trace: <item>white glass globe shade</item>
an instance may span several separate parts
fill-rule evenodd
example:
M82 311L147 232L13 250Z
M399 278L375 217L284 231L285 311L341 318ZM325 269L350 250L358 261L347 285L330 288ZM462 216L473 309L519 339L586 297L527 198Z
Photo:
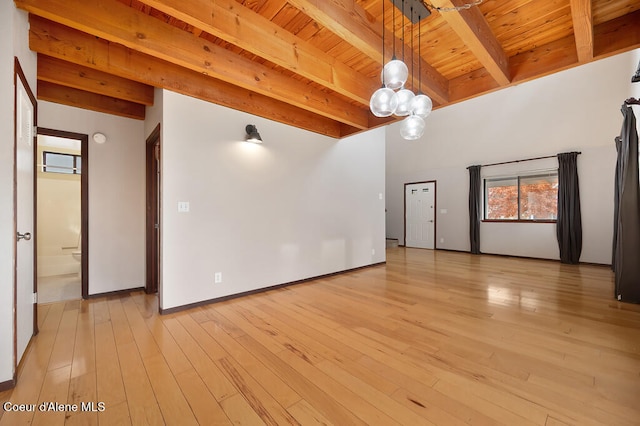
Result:
M383 68L382 73L382 81L385 87L395 90L403 86L408 78L408 68L406 64L400 60L394 59L386 64Z
M431 99L427 96L423 94L419 94L412 99L411 104L411 112L416 115L424 119L431 113L433 104Z
M370 100L370 107L371 111L375 116L380 117L387 117L392 115L395 111L397 107L397 99L394 91L388 88L383 87L375 91L372 96Z
M419 138L423 135L425 126L425 121L420 117L415 115L411 115L402 121L400 129L400 133L403 138L407 140L415 140Z
M395 95L397 98L397 107L394 114L398 116L407 116L411 113L411 109L412 101L415 96L413 92L407 89L403 89L399 90Z

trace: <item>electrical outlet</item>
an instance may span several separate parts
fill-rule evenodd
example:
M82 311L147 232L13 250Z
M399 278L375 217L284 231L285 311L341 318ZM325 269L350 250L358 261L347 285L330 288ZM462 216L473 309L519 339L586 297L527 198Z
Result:
M375 249L372 249L372 255L375 255Z
M214 283L217 284L222 282L222 273L220 272L216 272L214 275Z
M444 243L445 239L444 241L444 238L440 238L440 243Z

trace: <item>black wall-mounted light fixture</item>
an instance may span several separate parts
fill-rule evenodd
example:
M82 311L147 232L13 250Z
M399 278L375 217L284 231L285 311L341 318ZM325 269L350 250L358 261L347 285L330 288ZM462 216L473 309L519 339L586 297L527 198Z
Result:
M636 72L632 77L631 82L633 83L640 82L640 62L639 60L638 67Z
M246 126L246 135L247 133L246 140L247 142L260 143L262 143L262 139L260 135L257 130L256 126L251 124Z

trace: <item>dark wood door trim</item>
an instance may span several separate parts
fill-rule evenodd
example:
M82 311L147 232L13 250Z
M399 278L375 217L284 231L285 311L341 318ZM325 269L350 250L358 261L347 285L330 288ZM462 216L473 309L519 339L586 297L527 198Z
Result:
M38 127L37 133L41 135L51 136L71 139L80 140L81 144L81 160L82 164L81 181L81 284L82 298L87 299L89 295L89 232L89 146L87 134L64 131Z
M160 125L159 123L146 140L146 277L145 292L150 294L158 292L159 272L159 234L160 214L158 205L160 189L158 184L160 145Z

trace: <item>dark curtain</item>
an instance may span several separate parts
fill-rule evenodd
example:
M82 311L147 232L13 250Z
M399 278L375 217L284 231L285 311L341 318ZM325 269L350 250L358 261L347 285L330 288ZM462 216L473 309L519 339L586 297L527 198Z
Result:
M618 219L619 215L620 183L622 180L620 175L622 170L621 166L622 162L621 137L615 137L615 142L617 157L615 176L614 197L614 209L613 232L612 257L611 268L615 272L616 255L617 247ZM618 294L616 289L616 295Z
M470 232L470 236L471 254L480 254L480 233L481 211L481 205L480 201L481 193L481 179L480 174L481 166L477 165L469 167L470 182L469 195L469 210Z
M614 200L616 204L614 212L614 239L615 243L612 266L615 272L615 287L616 295L619 300L640 303L640 191L638 157L638 135L636 129L636 119L631 106L622 106L623 122L619 143L616 143L618 150L618 159L616 167L616 184Z
M579 185L577 167L577 152L570 152L557 154L559 164L558 175L557 237L560 251L560 259L562 263L576 264L579 263L582 247L582 232L580 202Z

